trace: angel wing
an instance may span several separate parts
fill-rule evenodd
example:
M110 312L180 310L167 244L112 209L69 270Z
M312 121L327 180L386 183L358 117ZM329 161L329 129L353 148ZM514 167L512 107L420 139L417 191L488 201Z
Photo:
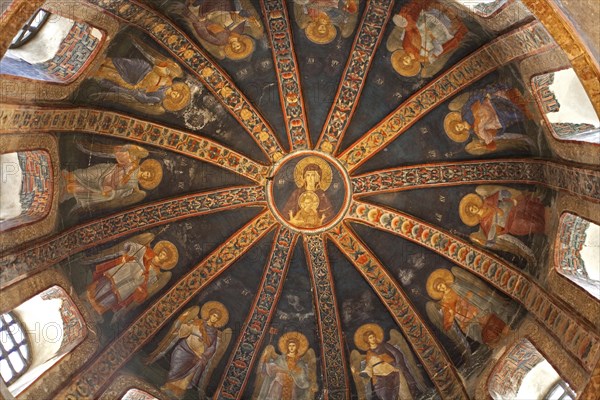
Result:
M136 49L141 52L146 59L151 62L155 65L162 63L166 63L171 64L178 65L176 62L161 53L148 45L141 40L136 36L130 35L131 42ZM183 72L180 67L176 76L179 77L183 76Z
M249 35L256 39L261 39L264 35L264 31L260 16L252 4L249 0L239 0L240 5L242 10L248 15L245 28L244 33Z
M536 264L536 257L532 250L519 239L509 234L506 234L497 236L494 242L488 242L481 231L470 234L470 238L473 242L490 249L507 252L518 256L524 259L528 265L532 266Z
M497 185L479 185L476 189L476 193L483 197L487 197L492 195L500 191L504 190L509 192L513 198L518 196L522 194L522 192L518 190L509 187Z
M92 206L88 207L81 207L77 206L73 208L72 212L76 212L80 213L84 210L93 209L94 211L105 210L110 210L129 206L138 203L143 200L146 196L146 192L137 188L133 188L131 194L122 198L115 198L115 199L100 203L97 203Z
M315 395L318 391L318 386L316 372L316 356L314 350L310 347L306 352L301 359L305 362L308 368L308 376L310 383L310 392L308 395L308 399L314 399Z
M483 155L508 150L517 150L526 151L533 147L533 145L529 139L523 135L523 138L512 138L508 139L496 138L494 141L495 147L489 147L482 141L478 139L474 139L465 146L465 151L470 154L475 155Z
M471 94L470 92L465 92L467 93L461 93L463 94L457 96L449 103L448 108L452 111L458 111L460 112L465 104L469 98Z
M221 332L217 340L217 345L216 350L214 354L211 358L199 382L198 387L198 391L199 399L201 400L209 398L206 393L206 389L211 377L214 370L219 363L228 347L230 343L232 336L232 328L227 328Z
M147 232L140 234L136 235L113 246L98 253L89 256L82 259L80 263L87 264L93 264L105 261L126 253L125 247L128 242L132 242L137 243L142 245L146 245L150 243L154 240L155 236L153 233Z
M154 362L159 358L165 355L180 338L179 335L179 330L182 325L188 323L193 320L198 318L200 307L198 306L192 306L184 311L176 320L167 334L161 341L155 350L146 358L145 363L148 365Z
M511 320L518 310L518 306L513 302L499 293L491 289L485 282L474 275L466 271L459 267L452 267L451 271L455 278L454 286L457 292L471 292L470 301L471 303L485 311L494 314L507 323Z
M115 158L115 153L120 146L95 142L91 143L86 142L78 140L76 140L75 144L78 149L82 152L93 156L107 158Z
M351 370L354 382L356 387L359 400L368 400L372 399L371 387L370 383L370 379L361 375L361 372L364 366L365 362L365 357L358 350L353 350L350 355L350 360Z
M308 13L307 7L304 5L299 4L296 2L294 2L294 15L296 22L301 29L305 29L311 21L311 19Z
M171 278L172 274L170 271L165 271L160 273L156 282L149 287L146 298L140 302L134 302L130 303L127 307L121 309L115 312L111 320L111 325L114 325L116 323L136 307L144 302L148 299L152 297L159 291L168 283Z
M454 53L454 51L445 54L438 58L432 63L424 63L421 73L421 78L429 78L433 76L439 72L446 64L449 59Z
M403 335L398 331L394 329L390 329L390 339L388 343L399 349L402 353L408 365L407 366L416 383L419 390L423 393L427 391L427 385L421 369L419 365Z
M441 307L438 302L430 301L426 305L426 312L433 325L437 327L441 331L446 334L460 353L467 359L469 359L471 355L470 347L466 338L459 329L455 322L449 330L445 330L443 324L443 317Z
M277 353L274 346L269 344L267 345L262 354L256 370L257 371L256 375L255 388L252 397L253 400L257 400L258 399L264 382L265 376L262 372L263 365L273 360L277 357Z
M133 110L152 115L161 115L165 113L165 110L160 103L152 104L142 103L130 94L124 91L120 91L118 92L103 92L91 94L89 98L94 101L101 102L109 101L113 103L121 104Z
M399 49L403 48L403 40L405 32L405 28L399 27L400 26L395 26L390 34L386 43L386 48L389 52L393 52Z

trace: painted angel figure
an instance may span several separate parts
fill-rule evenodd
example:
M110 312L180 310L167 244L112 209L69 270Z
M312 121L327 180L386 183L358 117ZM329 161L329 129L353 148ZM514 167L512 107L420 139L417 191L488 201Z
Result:
M218 59L227 59L235 61L245 60L252 55L256 47L256 42L264 38L264 28L259 14L249 0L185 0L185 4L174 3L168 6L173 13L184 16L186 21L203 47Z
M93 156L114 159L116 162L102 163L71 171L62 170L63 190L61 202L74 198L77 202L73 212L83 208L96 209L114 208L134 204L145 198L146 192L140 188L148 190L154 189L160 184L163 174L162 166L158 160L150 159L140 162L150 154L147 150L139 146L131 144L121 145L107 145L96 143L88 146L78 142L77 146L81 151Z
M360 400L369 400L377 398L381 400L410 400L416 398L427 389L426 383L419 366L403 336L395 329L390 330L390 341L384 342L384 330L378 324L368 323L358 328L354 336L354 344L361 352L353 350L350 355L351 370Z
M164 240L158 242L152 247L151 243L155 240L155 235L151 233L144 233L131 238L99 253L85 258L82 262L86 264L95 264L92 283L87 287L86 296L93 309L101 316L110 310L114 313L111 323L117 322L121 317L153 296L167 284L172 275L170 271L177 265L179 255L177 248L173 243Z
M294 0L294 17L299 27L304 30L306 37L312 42L321 45L329 44L337 37L338 29L342 38L347 38L351 36L356 26L358 19L359 0Z
M208 398L206 391L211 375L223 356L230 342L232 334L231 328L221 329L228 324L229 313L225 305L217 301L208 301L202 307L196 306L190 307L181 314L158 346L147 358L146 364L151 364L159 358L164 356L173 348L170 358L170 366L166 382L161 389L176 398L182 398L188 389L196 387L198 391L198 399L204 399Z
M524 122L528 119L529 112L527 108L525 98L519 90L504 83L494 83L480 89L460 95L449 103L450 113L444 118L444 130L449 138L458 143L466 142L473 135L472 141L464 148L469 154L480 155L510 149L527 149L535 146L533 141L525 135L512 132L510 131L518 124Z
M299 332L287 332L281 336L278 342L279 354L275 351L274 346L268 345L263 352L259 363L254 393L252 399L257 400L278 400L282 399L297 400L313 400L318 389L316 375L316 356L313 349L308 347L308 341L305 335Z
M435 301L429 301L426 305L426 311L432 323L448 336L466 357L470 357L471 352L468 339L492 347L511 331L510 322L515 316L518 310L516 304L498 294L492 290L482 281L460 267L452 267L451 270L440 268L431 273L426 284L427 293Z
M463 223L469 226L479 226L479 231L470 235L472 241L482 246L497 250L509 252L522 257L532 263L535 259L533 252L519 239L514 236L524 236L532 234L543 234L545 230L545 222L546 208L537 194L530 192L525 192L506 187L493 185L481 185L476 188L476 193L468 194L462 198L459 207L459 215Z
M94 76L101 89L98 93L94 93L90 97L101 101L108 100L123 104L136 110L151 114L160 114L179 111L188 106L191 100L191 90L188 84L184 82L184 72L178 64L142 42L134 36L129 36L129 40L137 51L138 56L131 52L127 57L118 57L106 58Z
M397 73L406 77L413 77L418 75L425 78L433 76L443 67L450 57L460 46L464 45L468 30L453 8L433 0L414 0L405 6L392 19L395 26L386 43L386 47L392 54L391 58L392 66Z

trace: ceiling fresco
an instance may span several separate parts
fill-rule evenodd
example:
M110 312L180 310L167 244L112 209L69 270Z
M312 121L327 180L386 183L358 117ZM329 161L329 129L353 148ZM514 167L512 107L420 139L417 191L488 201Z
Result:
M101 345L96 355L58 394L61 399L96 397L119 370L154 385L166 399L400 399L473 398L473 388L465 383L479 374L528 314L554 333L572 357L589 370L600 358L600 340L539 285L540 272L550 257L549 227L560 217L551 211L561 190L598 202L599 178L557 163L548 143L540 113L518 68L521 59L557 48L545 28L529 14L512 14L499 31L491 20L516 1L482 2L474 12L451 0L309 0L169 1L87 0L90 5L120 22L120 29L64 103L8 106L1 109L2 129L52 134L57 138L59 157L57 188L59 198L57 234L23 250L10 253L10 264L0 269L0 282L5 286L50 267L65 273L93 321Z

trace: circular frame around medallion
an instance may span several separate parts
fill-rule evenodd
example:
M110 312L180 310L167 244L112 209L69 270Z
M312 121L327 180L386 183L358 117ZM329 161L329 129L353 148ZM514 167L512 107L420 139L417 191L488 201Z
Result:
M339 161L327 154L318 151L304 150L288 154L273 165L270 175L273 179L268 179L266 185L267 203L270 210L277 220L284 226L296 232L307 234L317 234L328 230L339 223L344 217L350 207L352 196L352 188L350 178L346 170ZM273 192L277 178L277 174L281 171L282 167L294 159L302 157L308 157L310 156L317 157L324 160L339 173L344 191L344 197L339 210L329 221L321 226L314 228L304 228L296 226L289 222L281 213L276 203L274 194ZM291 184L295 186L293 174L289 176Z

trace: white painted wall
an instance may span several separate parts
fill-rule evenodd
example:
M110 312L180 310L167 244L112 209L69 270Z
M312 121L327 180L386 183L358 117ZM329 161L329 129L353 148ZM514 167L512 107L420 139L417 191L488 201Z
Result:
M579 79L573 69L571 68L564 70L558 71L554 73L554 82L550 85L550 89L555 95L560 105L560 110L557 112L546 113L548 120L552 123L586 123L594 125L596 127L600 127L600 122L592 104Z
M543 397L561 378L551 365L545 360L535 366L524 378L519 389L519 391L515 400L531 400L542 399Z
M26 44L16 49L10 49L6 52L6 56L17 60L21 59L31 64L42 63L51 59L55 56L59 49L60 45L71 29L74 24L73 20L58 15L52 14L36 35Z
M8 153L0 155L0 221L18 217L22 211L20 199L20 195L22 184L22 171L19 164L17 153Z

